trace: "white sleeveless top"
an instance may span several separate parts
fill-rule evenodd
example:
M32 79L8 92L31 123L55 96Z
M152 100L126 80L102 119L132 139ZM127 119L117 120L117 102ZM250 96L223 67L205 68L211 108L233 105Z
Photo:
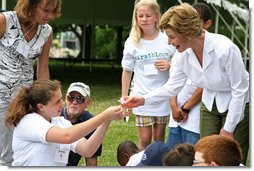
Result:
M21 29L21 26L16 13L12 11L2 12L6 19L6 30L4 36L0 40L0 100L11 101L16 95L22 85L31 84L33 80L34 70L33 66L36 59L41 54L43 46L48 39L52 31L51 26L47 24L43 25L39 25L36 33L31 41L27 42ZM18 46L25 44L28 49L28 54L23 56L18 49L23 49Z

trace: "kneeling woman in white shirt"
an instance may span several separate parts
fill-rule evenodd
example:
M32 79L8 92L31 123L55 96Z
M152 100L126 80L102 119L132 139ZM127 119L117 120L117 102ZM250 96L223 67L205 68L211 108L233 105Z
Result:
M110 107L101 113L92 118L88 121L74 125L69 121L60 116L63 103L62 98L61 85L59 81L43 80L36 80L29 88L23 87L17 96L10 105L7 114L6 122L10 127L14 127L12 147L14 152L14 160L12 164L14 166L65 166L67 163L70 150L71 150L85 157L91 157L100 145L104 137L111 120L121 119L123 117L122 106L114 106ZM88 134L95 129L97 128L93 135L88 140L84 138L84 134Z

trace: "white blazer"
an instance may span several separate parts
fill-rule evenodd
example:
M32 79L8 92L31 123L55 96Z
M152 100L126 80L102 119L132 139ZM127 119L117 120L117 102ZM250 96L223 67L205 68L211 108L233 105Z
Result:
M216 104L219 112L223 112L228 111L224 128L226 131L233 132L236 126L243 118L243 114L245 103L249 101L249 74L246 70L243 61L239 48L229 39L225 36L218 34L210 33L206 30L203 51L203 68L199 63L196 56L191 48L186 49L183 53L176 52L172 60L170 71L170 77L166 84L152 92L148 94L144 95L145 103L151 103L156 102L176 96L184 86L188 77L196 86L203 88L202 102L204 103L207 108L210 112L215 98L216 100Z

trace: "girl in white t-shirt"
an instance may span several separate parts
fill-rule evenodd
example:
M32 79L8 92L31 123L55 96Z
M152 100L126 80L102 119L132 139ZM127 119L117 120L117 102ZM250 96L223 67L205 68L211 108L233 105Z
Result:
M127 96L129 91L132 75L134 72L131 95L136 96L143 95L165 84L169 77L169 71L170 61L175 51L174 47L167 44L167 36L159 30L160 10L158 3L154 0L140 0L135 4L132 22L132 27L129 38L126 40L123 54L122 65L123 69L122 76L122 97ZM169 118L170 109L168 99L161 102L134 108L132 113L136 115L136 126L138 126L139 134L139 148L142 150L151 143L152 140L159 140L164 141L165 133L165 128Z
M6 121L7 125L14 128L12 146L14 153L13 157L14 159L12 166L65 166L67 163L70 150L77 153L82 156L87 157L91 157L100 145L104 137L111 120L121 119L123 114L121 106L114 106L110 107L101 113L92 118L88 121L73 125L67 120L60 116L63 103L62 98L61 85L59 81L43 80L37 80L29 87L23 87L17 96L10 105L7 115ZM98 128L88 140L84 138L84 135L89 133L96 128Z

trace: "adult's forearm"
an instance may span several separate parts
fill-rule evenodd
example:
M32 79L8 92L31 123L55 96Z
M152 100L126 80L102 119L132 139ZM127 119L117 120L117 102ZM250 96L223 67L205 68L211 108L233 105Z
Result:
M80 154L85 157L92 157L101 144L106 134L108 128L110 124L110 122L105 122L96 129L96 130L88 140L79 147Z

